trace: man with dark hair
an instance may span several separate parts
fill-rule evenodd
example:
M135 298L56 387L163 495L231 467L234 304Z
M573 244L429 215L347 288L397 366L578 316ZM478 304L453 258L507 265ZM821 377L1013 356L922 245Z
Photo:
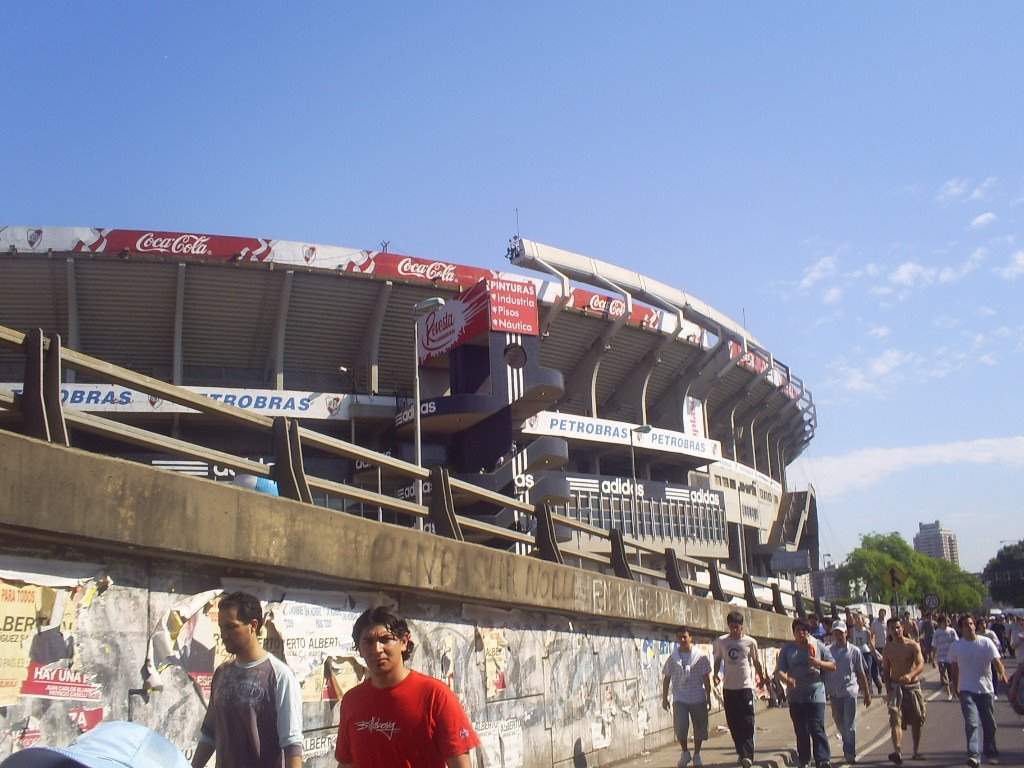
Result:
M904 635L902 622L893 616L887 623L889 638L883 656L884 671L883 676L887 688L889 720L894 752L889 754L890 761L898 765L902 764L902 731L910 727L913 739L913 759L924 759L920 749L921 732L926 718L926 707L919 680L925 665L919 644Z
M865 708L871 703L870 684L867 677L867 667L860 650L847 636L847 627L841 619L832 625L833 643L829 649L836 664L836 669L824 676L827 696L831 702L833 720L842 738L844 758L847 764L856 763L856 750L857 710L858 694L862 695Z
M796 739L800 766L808 765L813 755L814 763L817 768L831 768L831 752L824 725L825 695L822 672L836 670L836 664L829 650L823 642L811 636L811 627L808 621L798 618L792 622L794 641L787 643L780 649L776 674L789 689L788 698L790 713Z
M264 649L258 637L265 621L259 598L247 593L235 592L220 598L218 622L224 648L236 658L221 665L214 673L209 707L201 727L200 741L192 760L193 768L203 768L215 750L218 768L302 768L302 703L299 682L288 666Z
M677 764L678 768L685 768L692 761L697 768L703 765L700 753L702 744L708 737L708 714L711 708L711 663L707 656L694 646L691 632L686 627L678 627L677 632L678 647L668 658L663 667L662 705L664 709L672 711L674 731L683 752ZM689 727L691 720L693 725L694 749L692 755L688 749ZM673 704L669 703L670 685Z
M377 606L366 611L358 617L353 628L353 639L367 667L367 678L346 693L342 701L338 738L335 756L341 768L472 768L470 750L479 745L480 741L455 694L441 681L410 669L405 663L411 658L413 647L407 621L386 606Z
M940 680L948 702L957 694L951 686L950 667L948 656L949 649L958 638L956 630L949 626L949 618L944 614L940 614L938 621L938 627L933 634L933 649L938 667Z
M766 683L758 654L757 640L744 634L744 616L738 611L732 611L727 615L728 633L717 638L714 644L714 680L716 685L720 682L719 669L724 669L723 690L724 706L727 722L742 768L752 768L754 753L755 714L754 701L755 686Z
M997 646L987 637L977 634L975 620L967 614L960 618L959 625L962 637L951 645L949 652L950 674L954 686L959 692L961 709L964 720L968 754L967 765L973 768L978 768L980 756L983 752L988 763L997 764L999 755L996 743L996 724L994 713L993 666L1002 682L1008 682ZM979 728L982 732L982 738L977 737Z

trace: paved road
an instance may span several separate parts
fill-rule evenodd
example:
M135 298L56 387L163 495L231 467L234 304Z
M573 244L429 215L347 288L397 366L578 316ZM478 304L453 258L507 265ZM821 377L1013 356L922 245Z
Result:
M958 701L947 702L939 687L937 670L927 667L923 685L928 706L921 747L926 759L922 761L911 760L912 744L908 731L904 746L905 768L966 765L966 741ZM781 768L797 763L792 726L787 708L760 710L757 717L756 765L762 768ZM866 711L861 705L858 716L858 765L890 766L887 756L892 750L886 709L882 701L875 699ZM1003 690L996 705L997 741L1001 754L1000 765L1024 768L1024 721L1010 709ZM722 714L716 712L711 719L711 737L701 750L705 766L736 766L738 762ZM604 765L616 768L675 768L680 754L677 744L654 749L648 754ZM841 742L827 710L826 720L836 766L842 764ZM579 764L597 767L597 762ZM1014 667L1008 665L1008 675Z

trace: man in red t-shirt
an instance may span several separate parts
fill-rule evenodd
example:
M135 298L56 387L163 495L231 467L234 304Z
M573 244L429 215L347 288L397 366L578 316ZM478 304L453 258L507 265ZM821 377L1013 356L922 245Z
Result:
M341 768L472 768L470 750L479 745L480 741L456 696L443 682L405 667L414 647L406 621L385 606L376 606L360 615L353 628L353 638L367 667L367 678L346 693L342 701L338 739L335 755Z

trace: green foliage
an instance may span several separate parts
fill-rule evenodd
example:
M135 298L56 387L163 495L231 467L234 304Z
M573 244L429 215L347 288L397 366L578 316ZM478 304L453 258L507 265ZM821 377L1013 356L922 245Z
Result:
M930 557L917 552L897 533L883 534L872 533L862 536L860 545L837 570L839 581L853 588L847 598L853 600L860 600L861 594L854 592L857 584L863 584L875 600L892 604L895 600L895 593L883 579L891 568L896 567L905 572L908 577L905 584L900 587L900 602L921 604L926 593L934 593L939 595L941 610L963 612L980 608L986 593L985 588L977 578L948 561Z
M997 601L1017 607L1024 607L1024 539L1014 544L1010 544L1001 548L995 557L991 559L984 569L983 576L988 585L992 598Z

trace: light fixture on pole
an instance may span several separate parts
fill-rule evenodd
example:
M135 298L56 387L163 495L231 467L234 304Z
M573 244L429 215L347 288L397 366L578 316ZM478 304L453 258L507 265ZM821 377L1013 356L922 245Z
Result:
M631 428L629 433L631 466L632 486L632 497L631 510L634 520L634 532L638 529L642 522L642 515L638 519L636 510L640 502L639 494L637 484L637 477L635 451L634 434L646 434L651 432L653 428L651 424L644 424Z
M413 356L414 366L414 447L415 463L418 468L422 468L421 399L419 365L419 317L446 305L445 299L438 297L432 297L416 303L413 308L414 344ZM415 480L416 502L421 507L423 503L423 484L421 476L417 476ZM422 518L418 518L417 527L421 529L423 525Z

